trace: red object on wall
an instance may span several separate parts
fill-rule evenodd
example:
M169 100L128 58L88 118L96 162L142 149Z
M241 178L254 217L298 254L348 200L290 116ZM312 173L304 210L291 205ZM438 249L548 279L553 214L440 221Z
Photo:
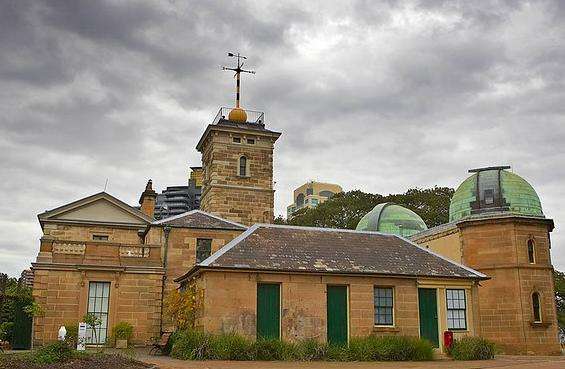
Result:
M451 331L444 331L444 346L447 348L451 348L451 347L453 344L453 332Z

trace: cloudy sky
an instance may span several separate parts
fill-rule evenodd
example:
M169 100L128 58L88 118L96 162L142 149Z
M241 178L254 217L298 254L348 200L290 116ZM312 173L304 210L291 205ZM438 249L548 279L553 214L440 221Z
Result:
M275 152L276 212L283 215L293 188L311 179L340 183L344 188L384 194L403 192L412 187L456 186L466 177L468 168L506 164L536 187L546 215L556 220L552 250L555 267L565 269L565 81L565 1L358 1L333 3L329 1L134 1L46 1L2 0L0 4L0 186L4 200L0 202L0 271L15 275L30 264L37 253L41 233L36 214L102 190L108 178L108 192L134 205L148 178L152 178L158 190L185 183L188 167L201 163L195 145L220 106L233 105L233 77L219 67L228 62L226 51L239 51L249 57L247 67L257 70L256 76L243 76L243 107L265 111L268 128L283 132Z

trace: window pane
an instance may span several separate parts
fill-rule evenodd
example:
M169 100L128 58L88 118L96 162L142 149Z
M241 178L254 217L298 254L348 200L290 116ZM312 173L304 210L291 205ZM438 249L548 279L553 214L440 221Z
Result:
M447 289L446 292L447 314L448 329L466 329L466 309L465 290L461 289Z
M199 263L203 261L211 255L211 249L212 239L199 239L201 238L197 239L196 258L196 262Z
M387 288L375 287L374 291L375 323L377 325L393 325L393 288Z

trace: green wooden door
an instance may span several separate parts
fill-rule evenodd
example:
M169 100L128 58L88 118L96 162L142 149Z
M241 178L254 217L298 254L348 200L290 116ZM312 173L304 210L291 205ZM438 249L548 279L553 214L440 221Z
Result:
M327 286L327 339L328 343L336 345L346 345L348 342L348 319L347 296L347 286Z
M270 339L280 339L280 284L257 284L257 338Z
M429 289L421 288L418 289L419 305L420 333L420 337L428 340L433 343L435 347L439 347L438 328L437 302L436 291L435 289Z

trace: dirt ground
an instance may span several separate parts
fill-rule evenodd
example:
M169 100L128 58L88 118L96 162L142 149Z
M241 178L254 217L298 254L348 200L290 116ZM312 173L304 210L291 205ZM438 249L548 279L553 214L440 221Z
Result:
M353 362L349 363L337 362L243 362L217 361L185 361L173 359L168 357L150 356L142 353L136 356L138 360L157 365L161 369L292 369L296 368L303 369L341 368L362 369L372 369L376 368L383 369L424 368L474 369L485 368L512 368L527 369L531 368L548 369L565 369L565 356L558 357L498 356L495 360L458 362L450 360L442 360L427 362Z

